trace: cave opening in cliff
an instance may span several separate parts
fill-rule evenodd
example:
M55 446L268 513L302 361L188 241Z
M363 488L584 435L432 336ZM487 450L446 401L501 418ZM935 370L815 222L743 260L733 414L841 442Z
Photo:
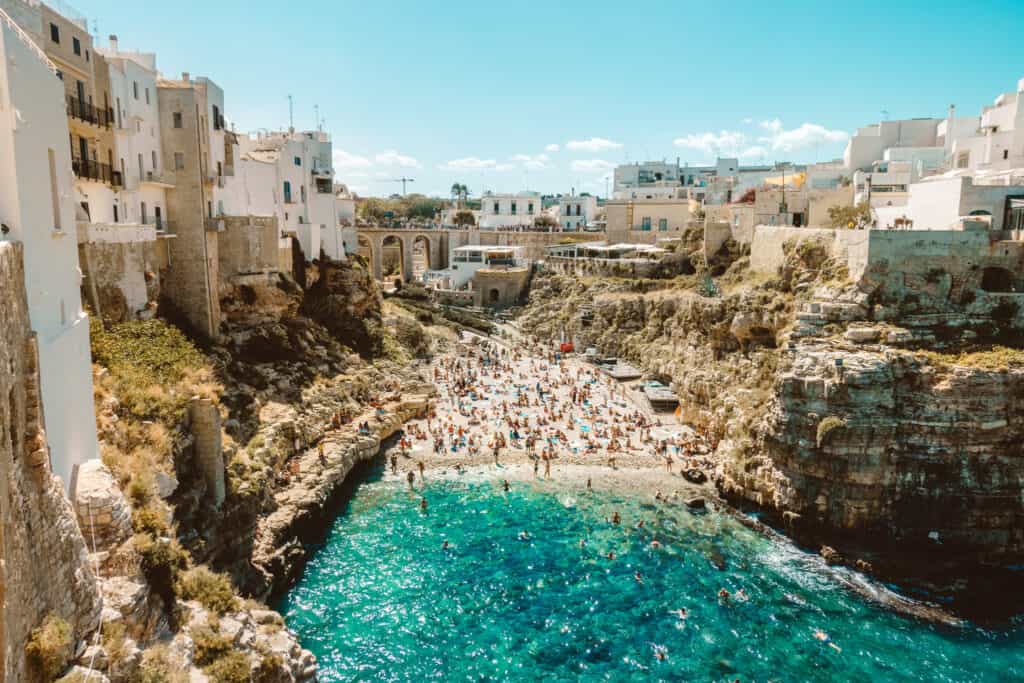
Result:
M994 293L1008 293L1014 291L1013 283L1014 279L1012 273L1006 268L992 266L984 268L982 272L981 287L984 291Z

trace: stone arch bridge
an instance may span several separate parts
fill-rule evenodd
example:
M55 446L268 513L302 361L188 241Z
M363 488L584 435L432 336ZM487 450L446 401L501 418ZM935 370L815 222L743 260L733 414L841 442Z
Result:
M446 231L425 229L402 229L364 228L360 227L358 233L359 251L368 257L373 277L379 281L383 276L383 254L385 247L399 247L402 279L405 283L413 279L413 252L415 244L424 244L428 269L441 269L447 267L448 253L448 235Z

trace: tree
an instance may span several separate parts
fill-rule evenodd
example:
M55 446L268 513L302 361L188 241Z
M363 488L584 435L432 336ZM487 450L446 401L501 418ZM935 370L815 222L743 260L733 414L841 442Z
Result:
M864 229L868 228L872 225L873 221L870 205L866 201L854 206L833 206L828 209L828 214L831 227L838 229Z
M456 204L456 209L461 208L462 203L465 202L469 194L468 187L464 184L454 183L449 191Z
M452 222L457 226L473 226L476 222L472 211L466 210L459 210L455 215Z
M534 223L535 227L547 228L552 229L556 228L559 224L557 220L548 214L542 214L535 219Z

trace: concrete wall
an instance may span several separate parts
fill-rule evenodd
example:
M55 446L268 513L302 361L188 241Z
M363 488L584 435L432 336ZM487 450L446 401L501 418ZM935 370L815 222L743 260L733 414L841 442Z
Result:
M808 200L807 221L807 226L821 228L830 227L828 210L833 207L853 206L853 198L854 186L851 184L846 186L839 186L829 189L810 189L807 193Z
M275 217L257 216L225 216L220 219L224 224L224 231L217 233L218 243L219 275L222 285L235 275L272 272L280 271L279 252L279 228ZM291 264L289 260L287 273L291 271Z
M528 282L530 272L528 268L519 268L508 270L493 270L484 268L476 272L473 281L474 305L492 308L504 308L517 305L522 294Z
M159 254L165 247L162 242L159 247L152 227L115 226L79 223L80 233L79 256L85 278L82 289L88 299L95 294L96 299L91 301L95 313L107 320L116 321L151 317L155 312L160 292L159 272L163 264ZM140 233L132 239L119 233Z
M835 242L835 236L837 231L829 229L799 228L784 226L757 225L754 230L754 237L751 245L750 268L755 271L774 274L785 261L784 245L791 240L798 243L809 240L822 240L833 246Z
M561 274L582 277L588 276L595 277L646 278L657 277L660 261L643 259L615 259L553 257L548 256L543 263L545 268Z

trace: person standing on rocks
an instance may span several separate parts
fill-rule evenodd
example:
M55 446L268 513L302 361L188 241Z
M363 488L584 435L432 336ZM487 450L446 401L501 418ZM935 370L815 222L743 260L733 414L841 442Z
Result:
M413 490L414 487L415 475L413 471L409 469L407 476L407 480L410 490Z

